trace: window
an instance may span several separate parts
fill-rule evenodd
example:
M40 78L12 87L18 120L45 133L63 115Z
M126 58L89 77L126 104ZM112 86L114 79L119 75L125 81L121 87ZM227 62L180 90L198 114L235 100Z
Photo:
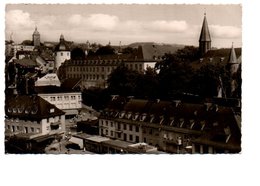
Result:
M104 72L104 67L103 68L102 66L101 71Z
M63 56L63 52L61 52L61 56Z
M31 132L34 132L34 128L32 126L31 128Z
M55 101L55 97L50 97L51 101Z
M127 134L124 133L124 141L127 141Z
M106 135L108 135L108 130L106 130Z
M136 132L139 132L139 126L136 126Z
M132 125L129 125L129 130L132 131Z
M126 130L126 125L125 123L123 129Z
M69 96L64 96L64 98L66 101L69 100Z
M70 56L70 54L71 53L67 52L67 56Z
M16 128L18 132L20 129L20 127L18 126Z
M146 138L144 136L143 141L145 144L146 142Z
M135 139L136 143L139 143L139 136L136 136L136 141Z
M149 134L153 135L151 134L153 134L153 130L151 128L149 131Z
M75 100L77 98L75 96L71 96L71 100Z
M110 135L113 136L113 131L110 131Z
M132 141L133 140L133 136L131 135L129 135L129 140Z
M113 122L112 123L111 121L110 126L113 127Z
M62 96L59 96L57 97L58 101L62 101Z
M118 133L118 138L121 138L121 133Z
M118 124L118 130L122 129L121 128L121 124Z
M40 133L40 128L36 128L36 132L39 133Z
M47 118L47 123L49 123L49 118Z
M101 135L103 135L103 129L101 129Z

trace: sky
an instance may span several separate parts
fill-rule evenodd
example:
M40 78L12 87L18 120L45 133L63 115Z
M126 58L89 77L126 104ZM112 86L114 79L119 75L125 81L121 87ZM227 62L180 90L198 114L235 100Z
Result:
M48 41L59 41L60 34L63 34L66 40L85 43L87 41L100 43L104 45L110 42L113 45L119 45L120 40L123 45L135 42L152 42L174 44L181 44L198 46L198 40L205 11L212 39L212 47L230 47L233 42L236 47L242 47L242 6L238 4L234 5L178 5L174 4L148 5L140 5L135 4L129 5L117 4L111 5L93 4L70 5L62 4L7 4L5 8L5 17L6 23L5 36L6 40L11 38L18 43L28 39L32 40L32 34L36 26L41 35L41 42Z

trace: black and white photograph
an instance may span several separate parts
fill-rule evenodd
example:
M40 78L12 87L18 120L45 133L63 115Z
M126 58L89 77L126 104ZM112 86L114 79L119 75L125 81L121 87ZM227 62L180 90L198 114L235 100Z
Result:
M241 76L242 66L242 4L217 5L203 4L56 4L6 4L5 9L5 116L4 120L5 130L5 154L236 154L241 153L241 106L242 80Z

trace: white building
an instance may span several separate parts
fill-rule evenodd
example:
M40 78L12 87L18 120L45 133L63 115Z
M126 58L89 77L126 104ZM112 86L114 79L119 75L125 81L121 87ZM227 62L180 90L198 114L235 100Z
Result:
M21 135L26 136L30 139L41 136L46 135L61 134L65 132L65 113L54 105L50 104L39 96L33 96L21 95L19 96L14 96L8 97L5 107L5 111L6 115L5 120L6 135L11 136L15 134L17 136Z
M62 63L66 60L70 60L71 56L70 50L65 40L63 35L60 36L60 41L58 45L55 48L55 66L56 70L58 70Z

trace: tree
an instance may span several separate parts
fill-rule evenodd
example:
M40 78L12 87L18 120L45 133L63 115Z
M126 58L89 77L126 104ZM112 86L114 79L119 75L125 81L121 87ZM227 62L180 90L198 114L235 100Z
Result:
M135 92L135 96L142 98L149 99L149 98L153 99L158 98L159 90L159 83L157 74L155 70L156 69L151 68L147 68L147 71L146 69L145 74L140 75L138 80L137 83Z
M156 63L156 68L160 69L159 77L159 81L160 97L165 98L169 98L177 94L179 94L185 92L190 92L190 84L192 77L194 73L192 69L189 65L189 64L183 61L178 55L179 54L165 54L164 58L163 56L163 61L157 64Z
M136 71L130 70L126 67L123 65L121 65L113 71L110 75L108 79L108 88L112 94L118 94L124 96L136 95L135 94L135 92L138 80L140 79L140 74Z
M206 97L212 97L217 96L217 93L218 87L224 88L223 92L228 93L229 91L229 86L230 78L229 73L225 66L218 64L214 64L210 63L203 66L199 69L197 70L192 79L191 84L191 88L193 92L201 96Z
M95 54L98 55L111 55L115 54L115 49L108 45L106 46L101 47L98 49L97 50Z
M33 45L33 42L30 40L25 40L20 44L25 45Z
M84 50L78 47L74 48L71 52L71 59L85 59L85 52L83 51Z

